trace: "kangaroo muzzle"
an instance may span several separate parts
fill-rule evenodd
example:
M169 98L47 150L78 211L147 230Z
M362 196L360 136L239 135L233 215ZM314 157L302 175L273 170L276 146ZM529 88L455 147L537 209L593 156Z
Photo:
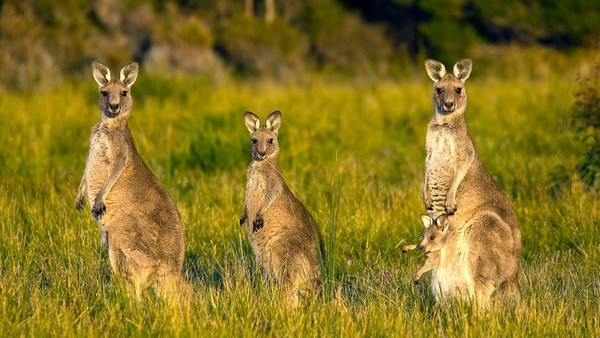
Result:
M110 113L115 114L119 112L120 108L120 107L119 103L110 103L109 105L109 109Z

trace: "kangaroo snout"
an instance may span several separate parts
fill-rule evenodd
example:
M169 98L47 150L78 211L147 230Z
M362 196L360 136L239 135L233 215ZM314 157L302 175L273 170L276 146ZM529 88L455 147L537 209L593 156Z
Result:
M261 161L265 159L266 155L266 150L265 152L261 152L260 150L253 152L253 159L257 161Z
M258 147L257 152L258 154L264 158L267 154L267 149L266 145L262 145Z
M119 103L110 103L109 106L109 111L112 113L116 113L118 112L120 107Z
M443 107L445 112L452 112L454 109L454 101L444 101Z

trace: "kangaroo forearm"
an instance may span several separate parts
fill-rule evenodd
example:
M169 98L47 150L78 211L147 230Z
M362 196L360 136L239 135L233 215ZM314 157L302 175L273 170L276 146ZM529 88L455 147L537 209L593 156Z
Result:
M432 194L427 177L427 175L425 175L425 177L423 181L422 192L422 198L426 208L430 208L431 206L432 198Z
M454 201L455 199L458 187L464 178L468 170L471 165L473 158L473 154L469 154L471 155L468 162L464 163L463 165L458 167L456 171L456 174L450 184L447 194L447 196L450 196Z
M79 186L78 185L77 198L78 200L84 197L84 196L86 189L86 183L85 172L84 175L81 180Z
M247 221L248 216L247 205L247 204L246 201L243 207L241 216L239 222L240 225L244 225Z
M80 211L82 211L85 198L85 193L87 184L86 181L86 177L85 172L80 183L77 194L76 199L76 208Z
M430 262L426 262L416 273L414 277L415 282L416 281L419 280L422 275L426 272L431 270L432 268L432 266L428 263Z
M100 199L104 200L105 196L111 191L114 185L121 175L125 167L127 160L123 159L115 163L113 170L105 182L102 187L96 198L96 199L100 198Z

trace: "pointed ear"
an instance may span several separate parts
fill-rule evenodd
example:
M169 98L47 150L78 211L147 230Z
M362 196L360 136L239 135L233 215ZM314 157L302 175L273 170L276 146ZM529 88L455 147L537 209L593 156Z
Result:
M459 61L454 65L453 72L453 74L460 80L464 83L466 80L470 75L472 68L472 60L468 59L464 59Z
M280 128L281 124L281 112L277 110L273 112L267 117L266 122L266 127L269 129L276 135L278 134L278 129Z
M449 226L449 221L447 213L442 215L440 215L436 220L436 224L439 229L443 232L447 230Z
M256 130L260 128L260 120L258 116L257 116L253 113L247 110L244 114L245 122L247 129L251 132L249 133L254 133Z
M432 59L429 59L425 61L425 66L427 73L432 80L436 83L442 79L445 74L446 76L446 71L445 66L441 63L437 61Z
M425 228L429 228L433 223L433 219L430 216L423 214L421 215L420 215L422 222Z
M120 73L120 79L127 87L131 87L135 82L137 78L139 69L139 65L137 62L133 62L122 69Z
M103 86L110 81L111 77L110 71L109 68L102 63L98 61L92 61L92 66L93 76L95 80L101 88Z

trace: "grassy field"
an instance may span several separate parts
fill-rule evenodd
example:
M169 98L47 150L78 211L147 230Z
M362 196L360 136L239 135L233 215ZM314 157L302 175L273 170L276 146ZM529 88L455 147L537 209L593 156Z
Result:
M75 195L85 164L91 127L98 119L97 88L90 74L88 80L36 94L0 94L0 332L2 336L326 336L600 336L600 198L576 183L552 195L550 175L558 165L573 166L580 146L564 130L576 87L577 66L534 75L490 76L476 64L468 82L469 102L467 118L476 148L491 175L512 201L522 229L523 249L521 279L523 298L518 307L502 306L477 315L464 305L435 306L429 291L428 275L415 287L410 278L426 258L414 252L403 256L398 249L421 232L419 214L423 213L420 192L424 168L424 140L427 123L432 113L431 84L423 71L411 79L345 83L320 77L298 84L225 81L217 84L200 79L175 81L146 75L143 69L132 91L135 102L130 124L139 152L176 201L185 226L186 242L185 272L192 291L175 306L149 295L137 303L128 297L121 279L111 276L107 255L101 247L98 229L89 212L80 213L75 210ZM246 234L238 225L245 189L245 171L249 160L249 135L243 123L243 112L250 109L262 118L275 109L282 110L280 165L290 186L319 222L326 241L334 244L335 278L326 285L334 290L295 311L285 308L279 288L265 282L255 264Z

